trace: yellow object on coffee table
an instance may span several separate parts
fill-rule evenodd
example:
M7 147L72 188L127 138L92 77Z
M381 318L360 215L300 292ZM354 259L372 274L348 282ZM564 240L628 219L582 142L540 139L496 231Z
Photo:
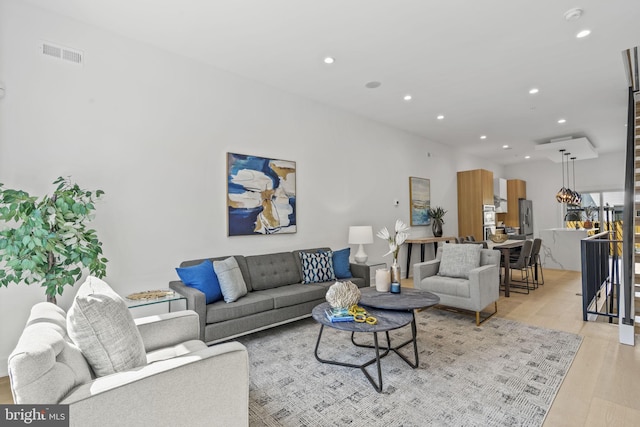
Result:
M373 317L374 316L369 316L364 308L354 304L349 309L348 313L354 317L354 321L360 323L366 323L372 325L377 324L377 318Z

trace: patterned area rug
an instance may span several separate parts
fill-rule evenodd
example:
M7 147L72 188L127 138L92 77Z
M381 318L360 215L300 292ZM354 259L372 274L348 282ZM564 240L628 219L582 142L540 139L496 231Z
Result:
M238 339L249 349L250 367L250 426L537 426L541 425L582 341L578 335L531 326L495 317L477 328L471 316L434 309L417 313L419 368L413 370L393 352L382 360L383 392L377 393L360 370L321 363L314 358L314 349L320 326L310 318ZM350 343L350 333L325 327L319 352L320 356L358 364L374 356L374 350L355 347ZM392 332L392 341L406 339L411 332L408 326ZM413 361L412 346L400 350ZM374 365L367 368L373 377L377 378ZM356 340L370 339L368 335L360 334Z

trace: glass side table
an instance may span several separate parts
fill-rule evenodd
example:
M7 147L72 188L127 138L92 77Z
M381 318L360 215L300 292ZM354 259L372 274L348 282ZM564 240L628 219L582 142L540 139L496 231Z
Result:
M187 298L176 292L167 290L161 290L167 292L172 292L164 296L158 297L151 296L139 299L132 299L128 297L123 297L129 309L140 307L155 305L155 304L168 303L169 305L169 312L173 311L172 310L172 304L176 303L180 301L185 301L184 305L186 308L186 299Z
M372 262L368 261L370 262L365 263L370 269L370 281L369 285L371 286L375 286L375 282L376 272L377 269L385 269L388 267L386 263L387 262Z

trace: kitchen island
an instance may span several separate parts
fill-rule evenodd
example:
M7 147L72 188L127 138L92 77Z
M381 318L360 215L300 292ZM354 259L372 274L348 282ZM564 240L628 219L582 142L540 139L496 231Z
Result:
M540 253L542 264L545 268L577 271L581 271L581 246L580 241L587 237L589 231L585 229L563 228L554 228L540 231L540 237L542 240L542 245Z

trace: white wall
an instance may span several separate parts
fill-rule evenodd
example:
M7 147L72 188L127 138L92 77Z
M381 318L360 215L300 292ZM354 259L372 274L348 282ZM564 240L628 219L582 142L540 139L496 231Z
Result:
M8 188L21 188L37 196L52 190L51 182L59 175L69 175L84 187L106 191L93 224L103 241L105 254L109 260L107 281L122 295L139 290L163 288L176 277L174 270L181 260L230 254L255 254L319 246L346 247L348 225L393 226L396 217L408 222L408 176L431 178L432 203L447 208L445 233L457 234L456 170L482 167L502 172L499 166L453 152L449 148L271 88L12 0L0 0L0 79L6 83L6 97L0 101L0 180ZM228 151L297 161L297 233L291 235L226 237L226 155ZM36 286L13 285L0 289L0 375L6 375L6 358L16 343L32 305L45 299L43 289ZM84 67L41 56L37 46L43 40L82 50L86 59ZM371 260L380 260L388 248L380 238L366 248ZM67 308L76 290L67 288L58 305ZM430 235L427 226L414 229L413 236ZM399 208L391 203L399 198Z
M562 186L562 172L561 165L548 160L541 160L506 166L504 170L505 178L526 180L527 198L533 201L534 233L537 237L540 230L559 227L563 227L563 205L556 202L555 195ZM625 158L624 151L614 153L600 154L597 159L575 160L575 174L576 190L581 193L596 191L624 191L624 170ZM573 190L573 167L571 167L571 187Z

